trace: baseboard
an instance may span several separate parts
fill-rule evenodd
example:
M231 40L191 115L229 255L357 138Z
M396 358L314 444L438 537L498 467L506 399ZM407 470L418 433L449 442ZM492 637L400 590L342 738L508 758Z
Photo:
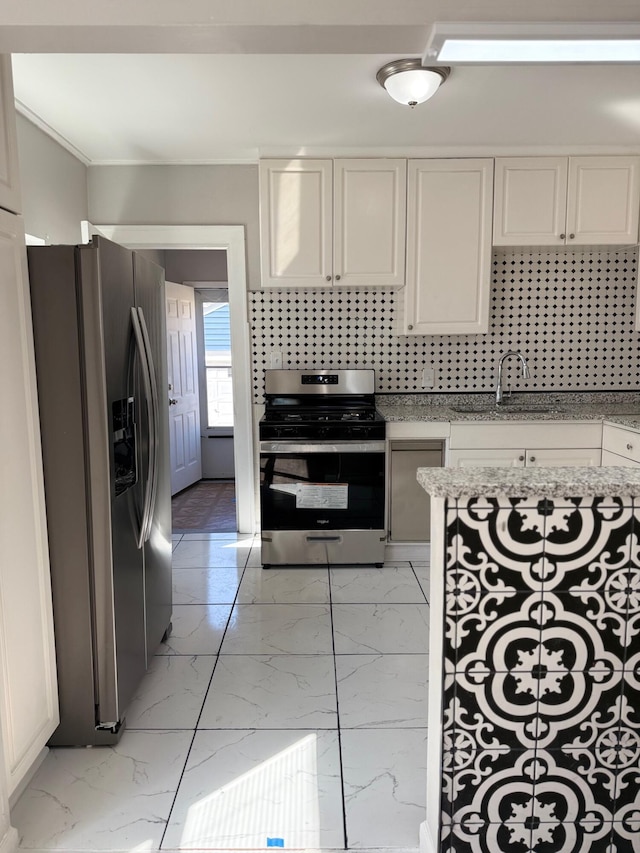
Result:
M430 835L426 821L421 823L419 833L419 853L437 853L435 845Z
M430 562L430 543L424 543L390 543L385 546L385 562L404 561L411 561Z
M12 793L9 798L9 804L10 808L13 808L20 797L29 784L46 757L49 751L49 748L45 746L40 752Z
M0 853L15 853L19 845L19 838L17 830L13 827L11 825L0 842Z

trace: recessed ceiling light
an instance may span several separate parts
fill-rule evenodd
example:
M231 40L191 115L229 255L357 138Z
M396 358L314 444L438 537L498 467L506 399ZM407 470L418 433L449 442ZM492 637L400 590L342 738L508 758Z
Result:
M497 64L502 63L640 63L640 24L615 25L609 24L571 24L435 23L432 28L422 62Z

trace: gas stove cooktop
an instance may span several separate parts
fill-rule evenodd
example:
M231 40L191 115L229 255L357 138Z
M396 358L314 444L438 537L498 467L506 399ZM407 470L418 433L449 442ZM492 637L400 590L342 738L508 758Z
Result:
M370 438L385 438L385 421L375 408L374 391L374 372L370 370L317 370L309 371L287 370L267 370L266 375L266 396L265 413L259 425L260 439L282 438L344 440Z

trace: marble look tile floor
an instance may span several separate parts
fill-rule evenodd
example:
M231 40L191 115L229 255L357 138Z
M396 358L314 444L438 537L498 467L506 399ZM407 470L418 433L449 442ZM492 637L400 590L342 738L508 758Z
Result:
M53 749L12 811L23 849L71 851L235 850L272 847L326 849L417 848L419 827L425 816L426 748L429 607L427 599L429 565L425 560L390 563L383 568L261 570L259 547L251 536L193 533L174 536L174 610L172 635L157 653L127 713L127 726L118 747L87 749Z

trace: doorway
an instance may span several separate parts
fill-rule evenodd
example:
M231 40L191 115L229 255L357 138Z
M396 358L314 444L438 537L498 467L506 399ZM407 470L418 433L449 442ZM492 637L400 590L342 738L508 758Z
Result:
M237 513L237 528L240 533L256 533L256 517L253 428L250 390L251 386L251 372L248 317L244 226L239 226L101 225L94 226L106 237L134 249L203 249L207 250L222 249L226 251L228 276L229 314L232 328L231 349L234 377L232 392L232 406L234 425L233 456Z
M172 474L172 529L174 534L235 534L237 530L234 457L234 428L231 332L226 253L221 251L173 250L164 252L167 281L167 334L170 377L180 373L169 400ZM182 375L193 377L195 402L190 407L191 419L187 422L180 412L184 398L181 394ZM182 310L177 312L173 309L172 293L181 297ZM191 337L180 345L181 326L187 326ZM197 424L197 444L188 440ZM169 281L169 277L185 283L179 285ZM188 318L174 317L176 313ZM191 460L198 465L189 466Z

